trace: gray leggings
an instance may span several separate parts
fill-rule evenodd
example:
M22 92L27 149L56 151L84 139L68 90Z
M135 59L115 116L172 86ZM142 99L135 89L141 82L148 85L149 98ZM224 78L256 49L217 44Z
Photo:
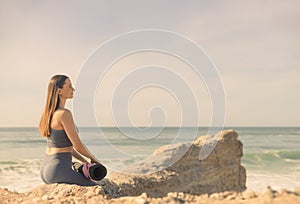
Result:
M91 181L86 178L81 174L77 172L72 169L72 157L71 153L59 153L51 155L46 155L46 156L41 167L41 177L44 182L48 184L53 183L60 183L75 184L83 186L92 186L99 185L96 183Z

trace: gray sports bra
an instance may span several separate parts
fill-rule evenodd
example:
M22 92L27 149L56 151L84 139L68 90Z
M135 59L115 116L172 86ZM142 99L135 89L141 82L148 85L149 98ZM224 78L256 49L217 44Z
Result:
M51 128L51 133L49 137L47 137L47 146L53 148L61 148L68 147L72 146L72 144L67 135L65 131L66 130L56 130Z

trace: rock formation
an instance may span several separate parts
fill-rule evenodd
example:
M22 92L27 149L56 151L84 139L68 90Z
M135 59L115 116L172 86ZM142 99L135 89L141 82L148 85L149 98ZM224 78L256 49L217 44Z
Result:
M199 195L200 194L221 192L224 191L242 191L246 189L246 173L245 168L241 165L240 161L243 154L243 144L237 139L238 135L234 130L225 130L213 136L204 136L200 137L191 144L185 143L164 146L156 150L153 155L146 159L130 166L125 169L131 174L114 174L109 177L113 181L120 187L120 191L125 195L135 196L145 192L152 197L158 197L165 196L170 192L180 192ZM210 145L213 147L215 143L215 147L207 157L201 161L199 158L200 150Z

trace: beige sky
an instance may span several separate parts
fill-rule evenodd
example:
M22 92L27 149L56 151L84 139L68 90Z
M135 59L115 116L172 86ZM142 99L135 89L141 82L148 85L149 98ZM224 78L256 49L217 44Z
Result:
M83 65L94 50L101 44L118 35L135 30L150 29L159 29L168 30L187 37L203 48L216 66L222 79L226 96L226 126L299 126L300 98L299 90L300 84L300 12L300 2L296 0L278 1L189 1L189 3L180 1L152 1L148 2L136 1L91 1L87 3L80 1L44 1L38 2L1 0L0 5L0 114L0 127L22 126L36 126L43 108L48 80L53 74L62 73L69 75L75 85ZM125 58L110 68L106 78L102 81L102 85L95 93L95 111L97 119L102 120L101 125L113 125L110 97L119 81L131 71L139 67L153 64L167 67L171 70L178 73L196 94L196 98L200 112L200 125L207 126L212 116L210 98L204 83L191 72L190 68L177 59L157 53L143 53ZM149 87L137 93L128 106L131 120L135 125L146 126L152 122L148 112L154 107L161 106L166 117L165 125L180 125L181 117L180 104L173 95L160 88ZM195 107L191 107L188 112L195 112ZM68 107L72 109L72 104L68 102Z

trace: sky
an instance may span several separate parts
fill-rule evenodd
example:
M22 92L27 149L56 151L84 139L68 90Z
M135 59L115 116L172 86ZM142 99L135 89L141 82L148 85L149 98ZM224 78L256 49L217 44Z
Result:
M200 126L209 126L214 117L224 117L224 126L299 126L300 100L299 88L300 84L300 0L254 0L236 1L232 0L194 1L80 1L59 1L55 0L35 1L24 0L20 1L0 0L0 127L37 127L45 102L47 84L53 74L65 74L69 76L76 90L73 101L68 101L67 106L72 111L81 94L91 91L94 98L92 102L81 101L81 110L73 117L83 126L93 125L91 121L83 120L84 108L94 104L93 110L99 126L115 126L121 112L129 114L129 120L134 125L140 126L161 125L172 126L187 125L194 125L195 114L199 116L196 120ZM166 31L183 36L199 46L206 54L214 65L224 89L225 110L219 115L213 112L213 107L219 106L218 97L212 104L211 88L180 59L166 53L152 52L141 52L124 57L107 69L105 77L98 81L95 90L83 90L85 86L79 87L83 69L91 60L91 56L104 44L119 36L139 30L152 29ZM142 46L134 38L128 45L114 45L112 53L122 52L122 46ZM162 87L160 83L170 82L173 76L181 82L170 83L170 87ZM149 68L149 74L138 72L141 67ZM159 67L164 67L171 73L160 74ZM127 121L122 119L116 125L128 125ZM143 85L138 83L152 80L154 84ZM194 94L194 98L189 95L183 95L189 91ZM131 89L133 79L136 90ZM100 76L92 71L89 73L95 76ZM114 96L119 100L112 102ZM128 92L131 97L123 96ZM192 53L197 57L200 53ZM122 79L132 80L126 82Z

